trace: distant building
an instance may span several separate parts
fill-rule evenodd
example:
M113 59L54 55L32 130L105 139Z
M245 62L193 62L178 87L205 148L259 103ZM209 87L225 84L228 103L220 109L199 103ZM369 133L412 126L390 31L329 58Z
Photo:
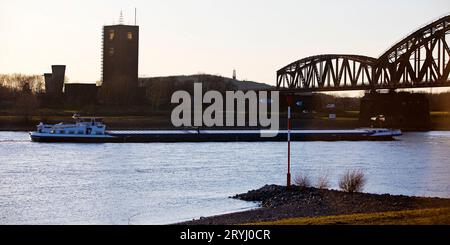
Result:
M103 26L103 48L102 79L102 90L108 90L107 94L111 97L119 96L124 94L128 97L132 97L138 86L138 58L139 36L139 27L137 26L125 25L121 24L119 25Z
M66 83L65 86L64 92L66 100L69 104L83 105L90 104L95 104L97 101L97 96L98 88L95 83Z
M381 123L383 127L394 128L399 128L403 130L429 130L431 126L430 116L429 101L425 94L417 94L406 92L392 92L388 93L366 93L362 99L361 97L359 119L361 124L366 126L373 125L373 119L375 118L375 126L380 126L380 118L383 118Z
M62 95L63 91L66 65L52 65L52 73L46 73L44 74L45 84L45 88L46 94L53 96L58 96Z
M45 90L45 91L47 94L51 93L51 92L53 89L52 84L53 86L52 81L52 73L44 73Z

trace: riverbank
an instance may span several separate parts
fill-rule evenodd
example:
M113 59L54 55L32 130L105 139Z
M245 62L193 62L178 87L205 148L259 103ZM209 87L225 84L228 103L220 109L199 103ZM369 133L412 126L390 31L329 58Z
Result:
M169 112L159 112L152 115L143 115L139 116L127 115L120 116L93 114L93 115L104 118L104 122L110 130L123 130L160 129L169 129L174 128L171 121ZM74 112L68 112L64 114L58 115L30 116L26 117L14 115L0 115L0 131L28 131L35 130L37 124L42 121L51 124L55 124L61 122L73 122L72 116ZM360 124L357 114L347 113L333 120L331 120L324 116L313 118L296 118L292 119L293 129L352 129L364 126ZM450 130L450 114L434 112L431 115L431 128L425 130L434 130L441 131ZM286 115L281 114L279 124L280 128L286 128ZM403 131L423 131L426 129L404 128Z
M251 223L249 225L433 225L437 224L442 225L450 225L450 208L432 208L430 209L407 210L403 211L394 211L371 213L356 214L331 216L313 217L289 218L275 221Z
M426 197L415 197L399 195L359 193L348 193L340 191L311 188L304 188L296 187L286 188L285 186L267 185L257 190L253 190L243 194L239 194L233 197L242 200L260 202L260 208L252 210L203 218L182 223L182 224L199 225L247 224L251 223L270 222L276 223L287 219L300 218L309 218L344 215L367 214L371 214L383 212L404 211L412 210L442 208L448 214L447 208L450 208L450 199ZM310 222L314 224L314 219L310 220L298 220L298 223ZM346 219L348 224L358 223L352 222L351 219Z
M154 129L171 129L175 128L172 123L169 112L165 114L162 113L150 116L109 116L95 115L99 117L102 117L104 122L110 130L131 130ZM69 123L73 122L72 115L68 116L48 116L46 117L34 116L27 118L16 116L0 116L0 131L28 131L35 130L37 124L42 121L52 125L61 122L65 122ZM299 129L350 129L357 128L360 126L357 118L349 118L345 119L329 120L326 118L318 118L314 119L293 119L294 128ZM285 128L286 124L284 119L282 119L279 124L281 128ZM237 127L235 128L242 129L246 127ZM286 118L283 114L280 118ZM223 128L230 129L230 127L222 127ZM219 129L220 127L215 127Z

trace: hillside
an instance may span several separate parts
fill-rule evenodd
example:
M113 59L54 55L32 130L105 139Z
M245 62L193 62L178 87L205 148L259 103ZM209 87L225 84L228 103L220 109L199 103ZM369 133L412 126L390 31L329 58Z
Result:
M220 91L223 89L232 90L241 90L245 91L250 90L265 90L275 88L269 84L254 82L255 81L236 80L229 78L215 75L203 74L199 74L197 75L187 75L173 76L159 77L139 78L139 84L144 87L149 87L154 86L155 83L165 83L164 86L177 88L179 85L181 89L187 85L191 87L193 83L201 83L209 89L216 89Z

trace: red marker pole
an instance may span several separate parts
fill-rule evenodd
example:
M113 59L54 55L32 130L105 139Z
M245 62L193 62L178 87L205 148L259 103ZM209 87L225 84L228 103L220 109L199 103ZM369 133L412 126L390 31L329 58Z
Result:
M288 109L287 114L287 136L288 150L288 154L287 165L288 163L287 170L287 185L288 187L291 186L291 180L290 161L290 144L291 138L290 140L291 128L291 107L293 99L291 95L288 95L287 98Z

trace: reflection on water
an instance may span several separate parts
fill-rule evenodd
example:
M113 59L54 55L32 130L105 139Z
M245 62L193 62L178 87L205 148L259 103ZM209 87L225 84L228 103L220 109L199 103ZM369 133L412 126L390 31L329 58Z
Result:
M19 132L0 132L0 224L151 224L168 223L255 207L256 204L231 199L227 197L270 183L283 184L285 180L286 144L282 142L238 143L185 143L97 144L50 144L28 142L28 134ZM368 177L367 192L430 196L450 197L450 132L431 132L427 133L406 133L399 141L385 142L293 142L292 173L306 172L313 180L319 176L326 174L329 178L333 188L337 188L337 177L348 169L362 169Z

